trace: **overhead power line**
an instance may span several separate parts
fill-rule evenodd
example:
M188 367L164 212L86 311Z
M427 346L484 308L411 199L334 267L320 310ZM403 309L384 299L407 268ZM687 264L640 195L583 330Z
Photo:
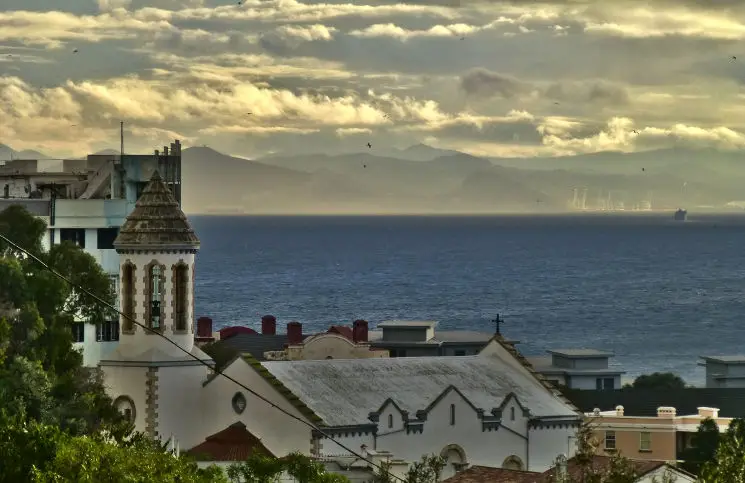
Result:
M388 470L371 461L342 443L314 424L303 419L280 407L261 395L222 371L213 367L206 361L186 350L177 343L159 331L155 330L125 314L116 307L72 281L52 268L37 256L0 233L0 239L6 242L13 248L23 253L52 274L66 283L78 293L82 293L127 320L149 332L161 337L187 355L221 376L234 383L264 403L315 431L319 434L335 443L340 447L359 459L379 470L388 472ZM389 473L391 477L401 482L406 483L404 479Z

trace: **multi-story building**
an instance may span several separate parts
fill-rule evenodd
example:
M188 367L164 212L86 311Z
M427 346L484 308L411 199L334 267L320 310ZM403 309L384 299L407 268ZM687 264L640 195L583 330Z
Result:
M535 370L553 383L573 389L606 390L621 389L621 377L625 372L609 367L609 360L614 354L610 352L601 351L593 349L557 349L548 351L549 356L528 357Z
M590 422L595 437L599 444L598 451L602 454L619 453L626 458L668 461L675 461L682 458L682 452L692 444L692 439L703 419L710 418L716 422L721 433L726 431L733 418L719 417L719 408L699 407L696 414L678 415L675 407L658 407L656 416L625 415L624 407L619 405L615 410L607 411L594 410L586 415Z
M46 248L64 241L73 242L92 255L109 275L113 286L118 289L119 259L112 245L121 225L132 211L136 201L155 170L159 171L177 200L181 203L181 143L177 140L168 147L151 155L93 154L84 159L37 160L11 160L0 166L0 211L11 205L20 205L46 222L49 230L42 244ZM119 340L118 317L112 313L111 320L96 326L79 322L73 328L75 346L82 351L85 365L96 366L101 357L115 348Z

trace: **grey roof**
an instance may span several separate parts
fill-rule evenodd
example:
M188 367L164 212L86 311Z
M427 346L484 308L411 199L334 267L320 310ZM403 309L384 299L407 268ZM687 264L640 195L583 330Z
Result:
M384 345L390 342L398 345L435 344L435 345L453 343L483 343L485 346L494 336L494 334L481 332L461 330L445 331L439 331L435 330L433 338L426 341L385 341L382 339L383 335L383 331L369 331L368 336L369 342L375 345Z
M271 351L279 351L284 349L288 342L288 338L287 334L266 335L260 334L237 334L227 339L214 342L214 346L218 348L227 348L241 354L249 354L256 359L261 361L265 360L264 353ZM307 337L304 334L303 338Z
M702 356L700 357L706 361L718 362L725 364L745 364L745 355L733 355L729 356Z
M134 209L126 219L114 243L116 250L139 249L156 249L199 250L200 243L189 222L179 205L157 171L155 171L140 197L137 201Z
M561 356L572 358L591 358L610 357L615 356L613 352L604 351L593 349L556 349L547 351L548 353Z
M390 320L378 323L376 327L385 328L416 328L433 327L437 325L437 321L424 321L402 320Z
M402 409L413 416L418 410L424 410L451 386L459 390L474 406L487 412L499 407L507 396L512 392L534 417L554 416L577 417L572 406L555 395L524 367L518 366L508 354L504 356L494 355L359 359L349 360L297 361L262 362L262 366L330 426L370 424L369 413L378 411L389 397Z

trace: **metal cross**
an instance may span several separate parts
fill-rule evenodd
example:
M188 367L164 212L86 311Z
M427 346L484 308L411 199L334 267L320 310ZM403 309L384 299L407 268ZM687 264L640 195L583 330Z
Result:
M493 324L494 322L496 327L496 332L494 332L498 335L501 335L500 328L500 324L504 322L504 320L499 316L501 315L497 314L496 318L492 320Z

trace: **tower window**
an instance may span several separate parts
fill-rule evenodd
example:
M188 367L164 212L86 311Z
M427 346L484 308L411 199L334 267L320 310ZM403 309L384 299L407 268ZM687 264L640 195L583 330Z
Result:
M148 267L149 300L148 307L149 315L147 319L149 328L159 331L162 330L162 305L163 279L162 267L156 261Z
M122 266L121 289L121 309L124 316L122 322L122 330L125 332L131 332L134 326L133 321L134 315L134 277L135 267L131 262L127 262Z
M180 263L175 266L173 271L175 315L175 331L186 331L188 326L189 290L188 292L189 280L189 268L185 263Z
M455 425L456 415L456 409L454 404L451 404L450 407L450 426Z

